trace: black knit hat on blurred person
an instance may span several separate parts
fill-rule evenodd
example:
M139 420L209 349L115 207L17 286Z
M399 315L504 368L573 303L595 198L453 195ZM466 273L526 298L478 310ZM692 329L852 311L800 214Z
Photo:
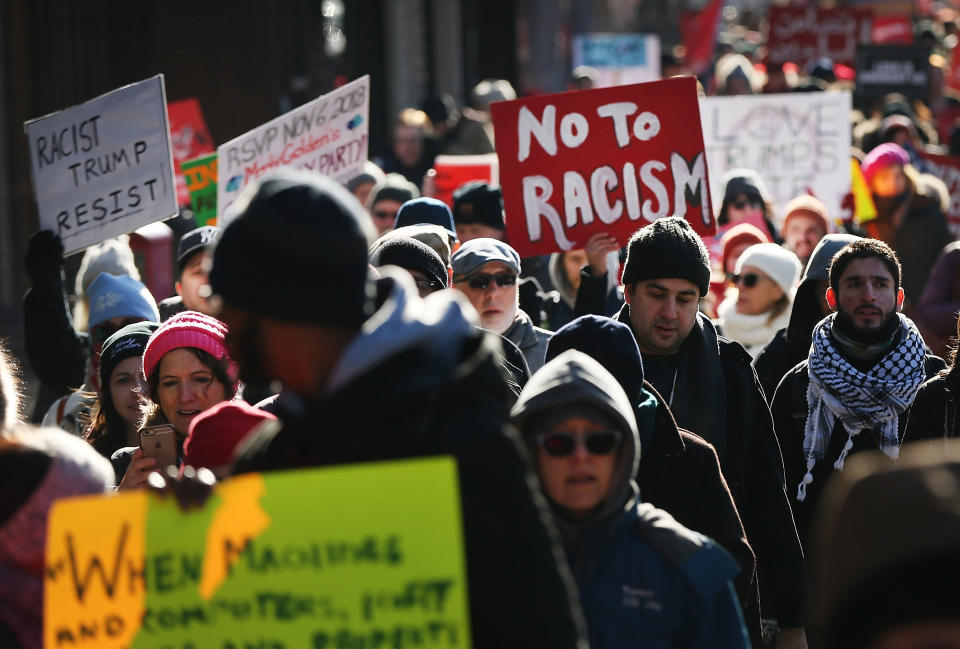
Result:
M434 284L436 289L448 287L448 275L447 268L437 253L424 243L415 239L403 237L399 237L388 241L379 247L370 259L370 263L377 267L389 265L394 265L407 270L416 270L422 273Z
M226 303L254 313L291 321L328 325L357 326L365 320L371 306L368 278L368 247L374 236L372 221L351 193L332 179L307 172L284 170L264 178L249 186L228 209L228 224L214 250L210 281L212 291Z
M687 280L696 285L702 298L707 293L710 279L710 263L707 250L701 238L692 228L687 221L679 217L665 217L657 220L634 233L627 246L627 256L622 275L622 283L626 285L654 279L678 278Z
M464 224L477 223L498 229L505 229L502 194L499 186L479 181L472 181L460 186L453 194L453 214L455 223L459 225Z

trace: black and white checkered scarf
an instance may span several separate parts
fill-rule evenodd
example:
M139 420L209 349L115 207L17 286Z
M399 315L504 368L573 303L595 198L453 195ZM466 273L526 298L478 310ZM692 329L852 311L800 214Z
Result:
M803 445L804 454L807 460L807 472L798 488L797 501L805 500L807 485L811 483L813 467L826 453L835 422L838 418L848 434L848 439L841 454L834 464L835 469L842 469L846 457L853 445L852 438L863 431L872 431L882 452L893 459L899 456L899 417L911 404L921 383L925 380L925 345L916 325L902 314L898 314L905 335L880 360L868 373L862 372L849 363L836 347L831 332L836 315L826 318L814 328L811 349L808 362L809 384L807 392L808 410Z

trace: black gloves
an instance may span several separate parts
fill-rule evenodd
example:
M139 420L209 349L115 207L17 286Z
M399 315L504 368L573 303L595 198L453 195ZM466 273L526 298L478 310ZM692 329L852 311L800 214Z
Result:
M64 248L58 235L49 230L41 230L32 236L28 244L25 260L26 270L33 286L38 286L55 284L61 281L62 261Z

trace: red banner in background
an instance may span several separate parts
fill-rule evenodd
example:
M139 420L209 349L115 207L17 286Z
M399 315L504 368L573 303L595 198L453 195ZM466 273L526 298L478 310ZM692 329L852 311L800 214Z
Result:
M673 215L685 217L700 235L712 236L716 230L711 204L695 78L686 77L641 84L533 97L491 104L498 153L508 241L524 257L580 248L594 232L610 232L623 246L634 231L658 218Z
M717 35L721 13L725 3L724 0L711 0L702 10L695 12L684 12L681 17L681 30L683 37L683 43L686 50L686 66L696 74L700 74L710 65L715 49Z
M780 64L793 61L802 68L810 59L826 57L837 63L851 67L855 65L857 44L871 42L872 14L864 10L848 8L822 9L813 6L803 7L788 7L774 6L770 8L767 64Z
M191 205L190 193L181 169L181 163L207 153L215 152L215 148L203 116L198 98L189 98L167 103L177 188L178 203L182 206Z
M950 202L946 214L950 231L954 239L960 239L960 157L920 153L921 157L925 160L929 167L931 172L945 183L950 195Z
M905 15L873 16L871 36L871 43L877 45L914 45L913 25L910 17Z

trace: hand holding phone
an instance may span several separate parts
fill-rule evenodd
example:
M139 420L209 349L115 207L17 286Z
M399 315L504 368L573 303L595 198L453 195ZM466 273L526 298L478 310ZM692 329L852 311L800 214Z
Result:
M142 456L154 458L158 470L164 470L167 466L177 464L177 447L174 427L168 423L154 426L145 427L140 433Z

